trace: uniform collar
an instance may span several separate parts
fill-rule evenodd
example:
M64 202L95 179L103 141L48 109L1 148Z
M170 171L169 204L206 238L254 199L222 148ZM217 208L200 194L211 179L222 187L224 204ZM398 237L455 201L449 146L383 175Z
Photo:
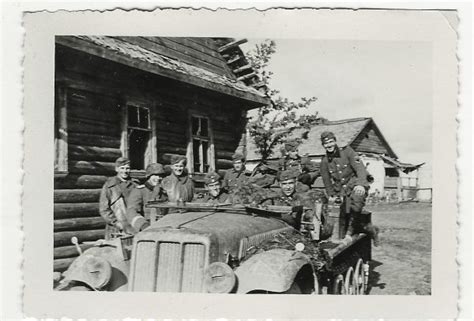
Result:
M115 176L110 179L108 186L111 187L118 185L122 184L120 183L124 183L128 184L131 183L131 179L129 176L129 179L125 180L120 179L118 176Z
M154 186L147 181L144 183L144 184L146 188L150 190L151 191L153 191L155 187L156 186Z

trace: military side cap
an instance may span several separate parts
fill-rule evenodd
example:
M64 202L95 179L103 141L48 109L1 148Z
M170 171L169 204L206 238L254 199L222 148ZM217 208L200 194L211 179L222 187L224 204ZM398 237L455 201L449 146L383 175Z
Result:
M287 151L295 151L299 145L299 142L295 139L291 139L293 140L289 140L284 144L286 152Z
M165 173L164 169L162 164L158 163L151 163L153 164L149 164L146 169L146 176L147 178L153 175L164 175Z
M172 165L175 164L180 163L178 162L184 161L185 166L187 162L187 160L185 156L177 155L172 155L170 161Z
M116 159L115 163L115 167L118 167L130 164L130 160L128 158L124 157L120 157Z
M333 132L329 131L323 131L325 132L321 133L321 140L323 143L327 140L333 138L331 139L336 139L336 138Z
M205 179L204 180L206 185L212 184L220 181L220 175L215 172L210 172L205 175Z
M241 153L235 152L237 153L234 153L232 157L232 161L244 161L245 159L244 155Z
M298 177L299 173L299 171L295 169L291 169L283 171L282 171L279 176L279 178L280 182L285 181L291 179L295 179Z

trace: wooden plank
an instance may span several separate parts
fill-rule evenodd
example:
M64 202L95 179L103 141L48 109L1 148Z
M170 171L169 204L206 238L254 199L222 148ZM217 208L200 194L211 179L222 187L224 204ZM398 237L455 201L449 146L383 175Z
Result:
M115 175L115 163L111 162L91 161L69 161L69 172L73 174L79 174L104 175L108 175L112 176Z
M241 66L239 67L233 70L233 71L235 74L240 73L244 71L253 70L252 65L248 64L247 64L243 66Z
M98 202L100 197L101 189L54 189L54 203L87 203Z
M74 257L70 257L72 258L67 258L55 259L54 262L54 271L57 272L63 272L67 270L67 269L70 265L76 258Z
M118 149L120 148L120 138L118 135L112 136L93 134L89 133L85 133L69 132L68 137L69 144L72 144L86 146L93 146Z
M70 174L65 177L54 177L54 189L72 189L101 188L104 184L108 177L103 175L76 175Z
M68 118L68 128L69 126L68 132L79 133L93 134L100 135L113 136L120 135L120 126L110 126L110 124L98 121L94 121L85 119L73 118Z
M115 124L120 121L120 116L118 108L113 108L115 109L110 108L104 109L106 108L98 108L94 109L78 105L75 106L71 104L72 105L68 110L68 116L71 118L82 119L94 121L99 121L108 124Z
M67 105L67 88L59 87L56 93L56 103L55 112L57 112L56 118L55 120L57 128L57 137L55 137L55 171L68 171L68 129L67 114L68 110Z
M83 230L100 229L105 228L105 220L101 217L81 217L77 218L55 219L54 222L54 231L72 231Z
M212 57L217 60L222 61L223 59L221 55L214 49L207 46L204 42L197 40L196 42L196 38L182 37L159 37L162 39L168 40L182 45L193 49L205 55L211 56Z
M67 246L63 246L54 248L54 259L69 258L73 258L78 256L79 254L75 245L69 245ZM83 252L84 251L88 249L92 247L94 245L88 244L80 244L79 246Z
M78 218L81 217L99 217L99 203L54 203L54 219Z
M247 74L246 74L237 78L238 81L244 81L252 78L257 76L258 75L254 72L252 72Z
M95 230L74 231L70 231L54 232L54 247L62 246L71 245L71 237L77 237L79 242L81 243L85 241L95 241L99 239L104 238L105 233L104 229L93 229Z
M114 162L118 158L122 156L121 150L117 148L113 148L93 146L84 146L69 144L69 151L68 149L69 158L73 160L84 160L105 161Z
M217 168L222 169L227 169L233 167L233 163L232 160L224 159L216 159L216 164Z
M230 50L228 49L233 49L239 46L239 45L247 42L247 39L244 38L239 40L233 41L224 45L219 48L218 47L218 52L222 53L225 51Z

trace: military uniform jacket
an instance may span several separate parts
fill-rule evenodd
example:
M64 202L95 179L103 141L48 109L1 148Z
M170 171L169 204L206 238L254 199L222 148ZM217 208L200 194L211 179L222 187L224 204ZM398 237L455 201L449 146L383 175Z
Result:
M360 158L351 147L348 146L344 148L338 148L331 154L326 154L321 161L320 171L328 196L334 196L338 195L342 196L349 195L357 184L368 188L369 184L367 178L368 173Z
M118 220L122 223L126 222L125 211L127 199L131 191L137 184L130 179L124 181L115 176L108 179L103 186L100 196L99 205L99 212L109 226L116 226Z
M139 231L145 222L155 221L157 217L165 214L161 212L157 213L158 209L144 207L150 201L167 201L167 196L160 184L154 187L147 182L143 185L136 186L131 192L128 198L127 218L133 228L137 231Z
M302 157L298 156L295 160L289 157L284 157L279 160L278 166L280 171L295 169L299 171L302 174L308 174L309 177L303 177L302 175L297 179L304 184L310 186L314 181L319 174L319 171L315 163L312 162L308 157L304 156Z
M221 192L217 197L213 197L210 193L206 193L201 197L197 199L196 198L196 202L208 204L212 204L214 205L228 203L232 203L232 199L230 195L228 193L221 191Z
M185 202L191 202L194 196L194 184L191 178L187 175L182 176L178 177L172 173L172 174L164 178L161 184L167 195L170 202L175 202L181 199Z
M222 187L226 189L230 192L238 188L247 182L251 174L251 172L247 171L244 166L243 171L236 171L234 168L228 169L225 173L222 185Z

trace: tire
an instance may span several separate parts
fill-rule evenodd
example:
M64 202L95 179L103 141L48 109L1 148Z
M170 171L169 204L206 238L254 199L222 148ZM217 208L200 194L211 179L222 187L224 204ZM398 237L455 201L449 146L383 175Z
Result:
M344 283L344 287L347 295L355 295L356 293L356 288L355 284L354 271L353 267L350 267L347 271L345 276Z
M332 294L339 295L345 295L346 293L345 284L344 276L341 274L339 274L335 279L334 277L332 289Z
M361 258L357 261L354 272L355 290L355 294L358 295L364 295L366 286L365 284L365 280L363 264L364 264L362 259Z

